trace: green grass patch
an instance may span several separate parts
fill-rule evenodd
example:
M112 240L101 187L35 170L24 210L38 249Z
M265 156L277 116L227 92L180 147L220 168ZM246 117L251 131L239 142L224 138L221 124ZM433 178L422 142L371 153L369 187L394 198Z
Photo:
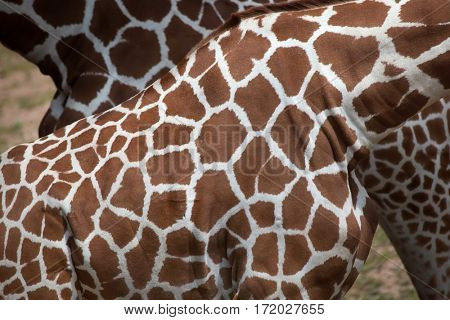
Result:
M49 103L53 97L53 93L51 92L43 92L45 93L40 93L27 96L17 97L17 102L20 108L23 109L31 109L37 106L39 106L45 103Z

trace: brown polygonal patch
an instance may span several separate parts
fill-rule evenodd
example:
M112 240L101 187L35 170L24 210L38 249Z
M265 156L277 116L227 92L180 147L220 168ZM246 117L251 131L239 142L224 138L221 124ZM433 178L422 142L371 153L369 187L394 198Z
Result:
M447 72L443 72L445 68L441 67L435 67L438 66L443 66L447 65L450 60L450 52L447 51L434 59L424 63L420 64L419 67L422 71L434 78L439 80L442 85L443 85L445 89L450 89L450 77Z
M202 1L200 0L182 0L177 3L177 7L183 15L185 15L188 17L193 20L197 20L198 17L200 13L200 11L202 7Z
M28 299L33 300L41 299L42 300L54 300L58 299L58 296L56 291L52 289L48 289L47 287L42 287L40 288L35 290L28 293Z
M342 80L345 83L348 90L352 90L361 80L371 72L373 66L379 55L378 48L378 42L374 36L356 38L351 36L338 34L337 33L327 32L319 37L314 43L314 46L321 62L327 65L330 64L332 69Z
M24 213L24 209L29 205L30 205L33 199L33 196L30 190L26 187L21 187L18 192L16 198L16 199L12 207L9 211L7 215L8 219L16 221L20 219L21 215Z
M272 115L275 109L280 103L280 99L269 81L261 75L259 75L249 82L247 86L240 88L236 91L235 102L245 110L254 130L262 130L267 124L267 122Z
M17 261L18 259L18 254L20 254L19 249L19 244L20 246L22 235L21 237L21 232L18 228L14 227L9 230L9 232L7 236L7 241L5 251L5 258L11 261Z
M111 281L119 275L120 271L119 261L116 253L111 250L108 244L104 239L97 235L90 241L89 246L89 250L91 254L90 259L90 264L92 268L96 273L98 278L102 283L106 283Z
M189 184L191 176L194 170L194 165L192 161L191 156L188 150L183 150L183 151L167 153L163 155L155 156L150 158L147 163L147 167L148 173L151 178L151 183L155 185L164 183L173 184L175 183L180 184Z
M406 78L402 77L402 78L386 82L379 83L379 82L372 84L353 100L353 104L358 114L363 117L380 114L380 113L389 111L397 106L401 99L407 92L409 88L409 84Z
M157 193L153 194L150 201L150 205L148 214L148 218L151 222L155 223L158 227L164 229L169 227L175 223L180 219L182 219L185 213L187 205L186 200L186 195L184 191L169 191L161 194Z
M309 298L312 299L330 299L334 291L334 285L340 283L343 279L345 275L347 266L347 262L338 257L334 257L329 259L322 265L318 266L310 271L303 277L301 281L304 287L308 290Z
M273 225L275 221L274 209L274 204L270 202L264 202L260 201L250 206L250 211L252 216L255 220L258 226L262 228L264 227L268 227Z
M38 255L40 250L40 244L33 242L30 240L26 238L24 238L22 245L21 255L20 259L20 263L23 264L30 262L37 258ZM3 248L1 244L0 243L0 247L3 251ZM0 227L0 231L2 231L1 229Z
M35 0L33 3L33 7L37 14L42 17L45 21L55 27L66 25L81 23L84 17L85 1L83 0L70 0L62 2L57 0Z
M23 160L24 158L24 154L27 148L27 146L23 145L19 145L9 150L7 154L7 158L13 161L18 162Z
M143 29L139 27L135 27L133 28L129 28L122 34L122 41L110 50L110 55L112 63L116 66L118 73L124 75L133 77L138 79L144 76L150 68L157 64L160 60L160 48L157 36L154 32ZM126 60L126 64L122 62Z
M215 264L221 264L228 260L228 251L238 245L239 241L230 234L228 233L226 229L222 228L214 234L210 236L208 240L207 251L208 255Z
M70 140L71 146L69 146L73 149L77 149L89 144L91 144L95 134L95 129L90 129L85 131L81 134L76 137Z
M221 18L219 17L214 9L211 4L207 3L204 3L203 12L202 18L201 18L200 22L200 26L201 26L207 29L212 30L221 24L222 22Z
M51 273L57 273L63 270L67 267L67 261L66 256L63 250L59 248L51 248L43 247L42 254L46 270L47 277L51 279L56 275Z
M133 279L133 283L135 287L141 289L145 287L148 281L150 281L155 258L160 244L157 234L151 228L145 228L142 233L142 236L137 246L126 254L127 264L130 274Z
M133 133L140 131L144 131L148 129L159 120L159 114L157 108L152 108L142 112L138 115L134 113L130 113L126 118L121 124L121 126L124 130L128 132Z
M145 135L141 135L132 139L131 140L125 152L129 161L132 162L141 161L144 157L146 154L148 150L146 141L146 137Z
M34 182L47 167L48 165L47 163L40 161L36 159L31 159L28 164L26 174L25 180L29 183L30 183Z
M80 34L64 38L57 44L56 48L59 56L67 69L67 83L75 83L78 76L84 72L102 73L107 70L105 62L102 55L98 52L96 50L93 43L83 34ZM89 58L89 60L85 59L76 59L81 55ZM77 48L76 52L71 48ZM67 122L71 123L72 121Z
M344 243L344 246L350 250L350 252L355 252L358 244L360 243L361 234L361 230L359 226L358 222L354 213L353 212L346 218L347 234L347 238Z
M212 276L208 279L208 281L202 284L196 288L190 290L182 294L183 299L191 300L196 299L213 299L217 293L218 289L215 283L215 278L216 277Z
M98 156L94 148L92 148L92 147L80 152L77 152L75 155L83 171L87 174L93 171L99 162Z
M249 277L240 285L237 297L237 299L250 299L252 298L257 300L262 299L267 299L267 297L275 292L277 286L275 281L267 280L262 278L256 277Z
M313 181L322 196L326 198L337 206L342 208L349 194L347 174L343 172L340 172L336 174L321 174L316 176ZM335 191L340 190L337 192Z
M1 170L5 185L9 185L17 184L20 182L21 176L20 165L18 164L6 164L2 166Z
M131 220L126 217L116 215L115 213L110 210L106 208L102 213L100 217L100 221L99 225L102 230L106 232L110 233L116 244L121 248L122 248L135 238L139 225L139 223L135 221Z
M158 287L155 287L151 289L148 294L148 298L152 300L169 300L174 299L174 297L172 293L164 290L163 289Z
M129 291L126 283L124 279L122 278L117 278L115 279L104 284L103 283L103 288L101 291L101 297L108 300L122 298L127 295L128 291Z
M37 45L42 43L47 37L47 33L34 23L32 19L25 15L0 12L0 21L2 21L2 27L0 31L0 37L2 40L2 44L15 51L23 55L28 53ZM23 35L27 37L27 41L23 41L21 37L16 35ZM14 29L14 33L10 32Z
M295 172L291 170L287 167L276 157L272 157L261 169L258 176L258 191L262 193L274 194L278 194L282 192L285 188L285 186L295 178Z
M304 79L310 68L309 60L304 50L298 47L293 47L289 48L278 48L268 61L268 65L272 73L281 83L285 92L289 96L293 96L298 94L303 83ZM289 73L285 71L289 69Z
M202 74L215 63L215 51L211 50L206 46L203 47L199 48L195 53L195 60L192 67L191 68L189 74L192 78L195 78Z
M309 140L309 134L314 125L313 120L305 113L301 111L295 106L287 106L279 116L272 129L271 136L278 144L278 145L293 163L297 166L302 169L305 167L305 160L304 153Z
M114 106L122 103L122 106L129 109L134 109L137 101L129 98L137 94L140 90L134 87L129 84L125 84L118 81L114 81L110 88L109 98L114 105L107 105L106 109L110 109Z
M250 236L251 232L251 230L249 222L244 210L241 210L237 213L236 213L230 217L227 223L227 226L230 230L231 231L235 233L244 239L246 239Z
M68 215L67 218L76 238L80 240L84 240L89 234L93 229L93 223L91 218L99 207L98 200L96 196L96 192L92 185L91 179L85 179L78 188L77 192L75 194L71 204L71 211Z
M424 52L439 44L450 36L450 29L445 25L426 25L428 26L406 27L393 27L388 30L387 33L393 40L397 52L404 56L415 58L419 57ZM411 46L411 42L416 45Z
M217 0L219 1L215 1L215 6L217 10L223 19L226 19L230 17L232 13L236 12L238 10L238 6L234 3L226 0Z
M169 24L165 30L166 42L167 45L170 49L169 53L169 57L172 62L177 63L185 56L195 43L199 42L203 38L201 34L194 30L188 25L182 22L181 18L174 16Z
M402 68L400 68L391 64L386 63L385 66L385 70L384 74L392 77L400 74L404 72L406 70Z
M10 267L0 266L0 280L2 283L9 279L16 274L16 269L12 267Z
M127 9L130 13L132 15L139 20L145 21L152 20L158 22L162 20L170 11L171 7L171 3L164 0L153 0L150 2L135 0L124 0L123 2Z
M128 139L123 136L119 135L120 136L116 136L116 137L111 145L110 151L111 155L113 153L121 153L123 150L123 148L127 140Z
M198 228L203 231L209 231L225 213L233 207L239 202L231 188L226 175L223 171L207 171L198 182L196 188L196 199L192 211L192 215L191 219Z
M449 4L447 0L429 0L425 2L418 0L412 0L402 5L400 15L401 20L405 22L419 22L429 25L444 23L448 22L448 17L446 13L448 12L448 6Z
M204 255L206 246L204 242L197 239L190 230L183 228L172 232L167 235L166 241L167 249L167 253L174 256L180 257L199 256Z
M208 267L205 263L201 262L186 262L180 259L176 258L166 258L163 263L163 266L159 274L159 281L163 282L167 282L171 285L176 286L180 286L191 282L197 279L204 278L210 271Z
M186 125L167 123L163 123L154 131L153 136L153 147L156 149L163 149L171 145L180 145L187 144L190 140L190 135L193 129L192 127L184 126Z
M66 230L66 224L63 218L59 209L55 208L46 207L44 208L45 226L43 232L43 238L53 241L59 241L63 240L64 234Z
M428 120L427 119L426 124L430 138L436 142L440 144L445 142L447 138L445 134L445 125L443 119L441 119L437 118L437 119Z
M106 45L115 38L118 33L119 29L129 22L129 19L123 14L121 10L115 2L107 1L96 1L94 5L94 10L92 15L92 19L89 27L90 31Z
M288 229L293 229L304 230L309 216L311 212L311 208L314 202L313 198L307 189L307 182L305 178L301 178L295 185L291 191L283 202L282 213L283 211L283 228Z
M174 91L169 92L166 96L163 101L167 106L167 115L176 115L196 120L197 121L203 117L205 113L203 105L201 104L190 85L186 82L182 82Z
M279 15L275 23L272 27L272 30L280 41L291 39L296 39L304 42L310 39L314 31L315 31L319 28L319 24L315 22L306 21L296 13L284 13Z
M119 190L115 193L111 200L112 205L120 208L124 208L129 210L140 216L142 216L144 202L144 198L146 193L146 188L143 180L143 176L141 172L138 168L129 168L125 173L121 182L121 186Z
M115 131L116 131L116 127L114 126L105 126L100 130L100 134L98 135L97 142L98 145L104 145L108 143L112 137Z
M342 96L341 92L334 87L326 78L317 72L315 72L308 84L304 96L305 99L314 112L319 113L324 110L328 110L332 108L340 106L342 102Z
M297 285L283 281L281 285L281 288L284 295L286 299L291 300L301 300L302 298L300 291Z
M417 113L425 106L429 99L425 96L419 93L418 90L414 90L404 97L401 102L399 106L395 108L374 116L370 120L366 122L366 129L378 133L384 132L388 128L393 128L398 126Z
M278 269L278 241L276 233L267 233L261 235L256 238L255 243L252 249L253 257L252 269L256 271L267 273L273 276L277 275Z
M336 115L337 116L328 116L326 121L323 124L316 139L314 151L310 161L310 169L316 170L329 165L335 162L340 162L344 160L348 147L352 146L356 141L357 138L355 132L348 126L344 117Z
M241 156L239 160L235 163L233 167L236 177L238 183L242 191L246 197L250 197L255 191L255 182L257 175L267 159L270 157L271 153L269 148L264 138L256 137L249 144Z
M44 217L43 207L44 203L41 201L39 201L28 211L22 223L25 230L38 236L41 236L42 232L42 224Z
M228 53L225 58L233 78L237 80L241 80L250 72L253 67L253 60L258 60L262 58L270 46L270 42L266 39L248 30L240 41L231 48L226 48L222 43L222 50ZM232 33L241 31L231 30ZM256 91L260 94L265 91Z
M315 214L314 219L310 230L308 235L317 251L324 251L331 250L337 242L339 237L339 218L332 212L321 206L320 205ZM333 190L339 190L338 188Z
M217 114L212 115L210 119L203 124L201 133L196 142L203 163L218 162L227 162L235 151L242 143L246 135L246 129L240 124L239 120L233 112L228 110L224 110Z
M14 281L4 287L3 291L4 295L17 294L18 294L22 293L24 289L20 280L19 279L15 279Z
M119 158L111 158L102 165L100 169L96 172L95 176L97 180L103 199L106 199L111 189L112 184L116 181L117 176L121 169L123 165Z
M311 252L308 248L308 244L305 237L301 235L285 235L284 239L285 241L285 251L283 267L283 273L286 275L292 275L302 270L302 269L306 264L311 256Z
M72 85L71 90L71 98L75 100L84 104L89 105L90 102L96 98L99 92L103 87L106 83L107 79L107 75L91 74L83 74L78 77L76 82Z
M376 2L369 2L367 3L350 3L343 6L336 6L332 9L336 12L329 20L329 24L347 27L367 27L365 28L381 26L386 18L389 10L389 7L384 4Z
M207 100L211 107L215 107L224 103L230 98L230 89L220 70L218 64L216 64L208 70L202 77L199 84L203 89Z

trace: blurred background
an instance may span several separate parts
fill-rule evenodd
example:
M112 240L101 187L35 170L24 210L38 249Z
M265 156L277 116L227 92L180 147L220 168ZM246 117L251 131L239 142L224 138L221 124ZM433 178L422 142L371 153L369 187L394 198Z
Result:
M38 68L15 53L0 45L0 154L12 146L37 139L38 126L48 107L55 90L51 79L42 75ZM418 299L408 275L404 269L400 260L385 234L379 229L376 234L373 243L373 249L361 273L353 287L346 295L345 299Z

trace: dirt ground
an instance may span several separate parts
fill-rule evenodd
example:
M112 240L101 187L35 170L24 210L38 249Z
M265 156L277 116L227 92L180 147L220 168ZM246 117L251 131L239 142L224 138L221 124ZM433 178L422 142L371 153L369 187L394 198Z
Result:
M21 57L0 45L0 153L17 144L32 141L37 138L37 131L39 123L48 107L55 90L54 86L50 78L42 75L36 67ZM410 280L403 268L400 260L383 231L378 230L373 243L373 248L361 274L352 288L346 295L345 299L418 299Z

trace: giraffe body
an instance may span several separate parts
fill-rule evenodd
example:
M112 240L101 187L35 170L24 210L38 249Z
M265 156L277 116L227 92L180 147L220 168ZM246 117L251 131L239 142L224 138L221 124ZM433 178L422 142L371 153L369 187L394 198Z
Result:
M377 42L394 36L377 36L384 27L392 32L412 26L386 16L398 16L401 7L410 3L423 4L421 0L399 4L389 1L382 2L386 14L366 34L356 27L341 29L329 23L334 13L350 4L343 4L310 10L280 12L249 17L214 37L150 87L132 99L102 114L79 121L31 144L17 146L1 156L1 224L0 259L1 291L3 297L116 298L254 298L338 298L353 282L366 256L373 234L374 216L364 190L353 171L359 159L368 153L374 144L425 106L449 93L441 71L448 62L449 41L429 32L436 22L425 21L422 32L411 38L398 36L387 50ZM368 105L376 96L369 90L382 81L387 89L398 89L397 78L377 72L391 64L403 69L401 75L409 83L403 94L414 94L415 99L405 99L408 109L393 108L390 104ZM327 61L336 57L325 53L322 46L341 43L333 34L350 33L362 43L357 50L336 49L337 58L349 57L348 67L366 53L373 58L371 68L358 65L352 74L334 72ZM440 45L425 48L416 59L392 52L421 37L431 37ZM307 26L311 32L306 35L290 28L295 22ZM394 109L400 118L390 118Z

